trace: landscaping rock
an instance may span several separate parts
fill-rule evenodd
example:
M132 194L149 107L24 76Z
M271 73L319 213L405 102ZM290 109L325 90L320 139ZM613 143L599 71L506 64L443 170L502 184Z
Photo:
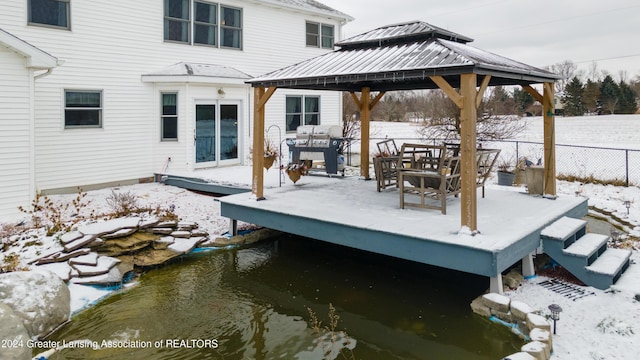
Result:
M550 324L548 320L544 317L533 313L529 313L526 317L526 321L527 327L530 331L536 328L547 330L550 330Z
M191 237L191 232L189 231L173 231L170 235L176 238L187 238Z
M151 227L155 227L160 221L160 220L154 217L152 218L144 219L139 223L138 227L141 229L146 229Z
M532 356L537 360L548 360L550 357L550 352L548 346L544 343L537 341L533 341L522 346L521 351L529 353Z
M524 282L524 278L518 271L512 270L509 273L503 276L503 284L509 288L510 289L515 289L522 285Z
M507 313L509 312L510 304L510 298L506 296L494 293L489 293L482 296L483 301L486 306L492 310L492 313L496 312Z
M88 254L91 251L88 249L80 249L69 253L61 252L57 252L46 257L41 258L36 261L36 265L50 264L48 263L64 262L72 258Z
M64 244L66 244L70 242L78 239L84 236L84 234L78 231L72 231L62 235L59 240Z
M163 250L167 249L167 247L175 242L175 238L174 238L170 236L165 236L153 242L153 248L157 250Z
M66 252L71 252L80 248L84 247L90 243L94 240L96 236L94 235L88 234L79 238L68 243L63 245L65 253Z
M490 309L486 306L484 300L483 302L482 296L478 297L472 301L471 306L472 311L475 313L488 318L492 316Z
M125 237L130 235L134 233L139 230L136 228L124 228L126 229L121 229L112 233L103 234L102 237L104 239L108 239Z
M133 262L135 266L143 267L147 267L159 265L179 256L183 254L168 249L165 250L146 249L135 254L133 258Z
M541 342L547 345L550 353L553 351L552 341L552 337L550 332L546 330L537 328L530 330L529 337L530 337L532 341L536 341Z
M196 238L182 239L180 238L176 239L174 243L169 245L168 249L176 252L182 254L188 253L194 249L199 243L205 241L205 238L198 237L200 238Z
M525 352L519 352L514 354L513 354L503 358L503 360L536 360L536 358Z
M94 276L108 273L111 269L120 262L120 260L112 257L104 256L99 256L96 265L85 265L75 264L71 266L77 270L80 277L90 276Z
M522 302L518 301L511 301L510 308L512 314L515 319L521 321L526 321L527 314L533 312L533 309L528 305Z
M69 320L70 312L70 294L67 286L58 275L48 271L19 271L0 275L0 301L10 307L21 320L30 337L43 337L51 332L63 323Z
M121 262L116 265L110 269L108 273L94 276L80 277L71 278L70 282L77 284L92 285L110 285L122 283L124 276L129 272L133 270L133 265L130 263Z
M70 259L69 262L72 265L90 265L94 266L97 265L98 258L98 254L94 252L90 252L90 253Z
M162 228L154 227L156 228L152 228L145 231L147 231L154 234L167 235L171 234L174 230L170 227Z
M30 338L21 318L15 314L11 307L1 302L0 303L0 341L14 341L17 343L22 343L24 346L2 346L0 358L10 360L28 360L32 358L31 349L25 345Z
M79 226L77 230L85 235L94 235L97 237L101 236L105 234L113 233L119 230L127 228L137 228L141 220L139 217L128 217L124 218L118 218L102 222Z
M178 222L176 221L162 221L155 225L156 228L173 228L177 226Z
M37 269L49 271L56 274L58 276L64 281L68 281L71 277L72 269L70 265L66 262L62 262L58 263L53 263L41 265L37 265Z

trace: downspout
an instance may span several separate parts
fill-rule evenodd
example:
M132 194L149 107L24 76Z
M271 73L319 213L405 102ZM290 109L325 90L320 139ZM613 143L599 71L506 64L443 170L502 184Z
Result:
M36 185L36 176L35 172L36 164L36 156L35 115L35 81L51 74L54 68L49 68L44 72L39 74L35 74L35 70L29 69L31 81L29 81L29 187L31 196L34 196L40 192Z

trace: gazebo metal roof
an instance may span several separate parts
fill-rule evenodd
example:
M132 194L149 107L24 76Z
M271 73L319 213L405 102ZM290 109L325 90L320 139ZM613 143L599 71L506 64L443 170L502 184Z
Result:
M489 86L502 85L527 85L536 83L553 82L560 78L553 73L467 45L473 39L420 21L406 23L384 26L337 43L340 48L332 52L259 76L248 81L253 87L270 87L320 90L359 91L364 87L369 87L373 91L381 91L423 89L434 89L439 87L428 77L433 76L442 76L454 87L459 87L459 75L464 74L491 75Z

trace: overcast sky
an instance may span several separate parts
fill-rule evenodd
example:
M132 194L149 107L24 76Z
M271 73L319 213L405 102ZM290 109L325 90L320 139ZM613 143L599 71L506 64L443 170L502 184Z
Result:
M381 26L414 20L420 20L475 39L470 45L537 67L542 67L570 60L586 72L595 60L599 70L606 70L618 81L620 69L627 71L627 81L640 73L640 0L540 0L534 1L512 0L455 0L451 1L433 0L318 0L323 3L356 18L344 27L342 36L349 37Z

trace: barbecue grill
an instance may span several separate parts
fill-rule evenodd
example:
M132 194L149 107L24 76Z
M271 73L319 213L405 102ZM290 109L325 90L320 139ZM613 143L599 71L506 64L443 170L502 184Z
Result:
M287 139L287 144L290 152L289 157L291 163L299 163L302 161L324 161L324 167L307 166L309 171L323 171L330 175L337 174L340 170L344 177L344 157L340 150L343 140L341 126L315 125L305 125L303 126L298 126L295 139Z

